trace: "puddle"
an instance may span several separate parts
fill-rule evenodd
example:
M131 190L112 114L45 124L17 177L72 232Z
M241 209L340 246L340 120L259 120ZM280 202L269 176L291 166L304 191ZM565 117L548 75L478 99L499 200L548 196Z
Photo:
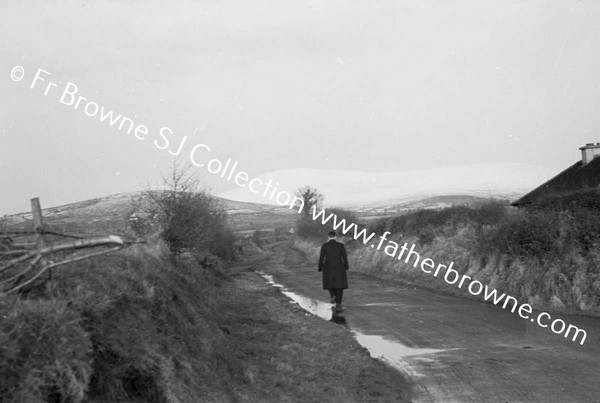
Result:
M351 330L358 342L369 350L369 352L372 357L381 359L394 367L398 368L412 376L418 377L423 375L419 373L412 367L408 363L404 358L409 357L413 357L443 352L448 350L438 349L425 349L408 347L397 342L391 341L380 336L376 335L368 335L352 330Z
M354 329L346 324L346 326L360 344L367 349L372 357L383 360L390 365L412 376L424 376L413 369L405 359L407 357L414 357L419 360L427 358L417 356L429 355L447 351L446 349L435 349L413 348L404 345L398 342L387 339L377 335L368 335L363 333L358 329ZM256 272L265 279L267 283L275 287L280 288L281 292L302 308L312 314L326 320L344 323L346 322L342 318L332 314L332 304L306 297L288 290L284 285L275 282L273 276L267 274L261 271ZM386 304L367 304L370 305L388 305Z
M332 320L332 304L306 297L290 291L286 289L283 285L276 283L271 275L266 274L260 270L256 272L263 277L267 282L269 284L277 288L281 288L281 292L305 310L323 319L328 320Z
M267 274L261 271L257 271L257 273L267 281L267 283L273 286L282 288L284 286L280 284L274 282L273 276Z

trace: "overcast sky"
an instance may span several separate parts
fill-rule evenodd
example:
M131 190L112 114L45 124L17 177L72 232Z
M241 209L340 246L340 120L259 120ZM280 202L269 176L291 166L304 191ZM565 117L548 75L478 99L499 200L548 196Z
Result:
M298 167L374 171L404 171L487 162L528 162L560 171L581 157L577 148L589 142L600 142L600 1L481 1L346 1L298 0L172 1L132 0L49 1L3 0L0 5L0 214L29 210L30 197L40 196L45 207L114 193L132 191L158 182L161 172L167 172L172 156L153 143L162 144L158 129L169 126L172 150L187 135L187 145L202 143L211 147L210 157L231 158L253 177L278 169ZM95 118L58 101L68 82L76 84L82 96L150 128L142 141ZM236 186L199 168L207 183L217 192ZM30 90L30 85L38 67L50 72ZM16 65L25 68L22 81L11 80L11 71ZM47 82L57 84L44 97ZM189 160L189 146L182 154Z

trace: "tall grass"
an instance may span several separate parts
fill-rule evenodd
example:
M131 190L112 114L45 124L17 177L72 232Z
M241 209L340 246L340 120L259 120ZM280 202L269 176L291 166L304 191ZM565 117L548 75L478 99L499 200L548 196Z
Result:
M14 297L3 297L0 301L0 315L3 319L0 324L0 394L2 401L29 402L42 402L53 396L60 396L65 400L82 401L86 394L93 371L92 341L89 333L84 330L82 317L68 306L67 302L54 299L46 300L25 300Z
M235 237L225 223L225 212L207 192L195 189L196 182L185 177L183 172L175 170L166 190L147 192L137 207L134 229L149 239L147 245L137 245L119 252L65 265L53 273L51 283L40 279L22 290L19 295L0 295L0 400L10 402L144 401L148 402L193 401L204 395L208 400L221 400L228 389L223 373L235 375L237 366L227 354L228 344L217 324L216 285L220 280L215 270L204 270L219 266L222 259L233 258Z
M125 252L68 265L56 272L52 283L29 290L26 296L0 296L0 303L0 393L5 402L45 402L53 396L56 401L114 401L137 399L149 402L190 401L199 396L214 394L216 385L228 390L214 369L224 365L234 367L224 355L228 345L215 321L217 313L213 302L215 278L208 272L197 269L195 262L180 260L176 266L170 261L168 247L160 242L151 246L139 246Z
M414 242L420 254L442 263L455 262L454 268L463 273L541 308L551 307L560 310L600 314L600 192L593 190L565 196L557 196L525 209L510 208L506 202L493 202L474 207L453 207L441 210L423 210L373 223L370 229L376 232L391 231L397 243ZM450 292L461 293L456 287L450 287L426 274L371 248L355 247L350 255L351 262L361 270L397 278L427 287L444 288Z

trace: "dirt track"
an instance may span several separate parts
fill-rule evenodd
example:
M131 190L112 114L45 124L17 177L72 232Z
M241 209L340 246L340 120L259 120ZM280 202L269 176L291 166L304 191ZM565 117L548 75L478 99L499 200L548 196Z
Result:
M575 316L560 316L565 322L574 324L588 331L587 340L583 346L575 343L490 304L387 284L373 277L354 272L349 272L350 289L345 292L344 299L348 327L368 335L378 335L414 349L435 349L443 351L412 350L397 346L406 370L419 385L420 393L418 401L453 402L600 402L600 378L598 372L600 356L600 319ZM273 276L276 282L299 294L325 302L328 298L328 292L322 289L315 262L307 262L303 253L292 248L291 243L282 243L273 248L273 257L262 265L261 270Z

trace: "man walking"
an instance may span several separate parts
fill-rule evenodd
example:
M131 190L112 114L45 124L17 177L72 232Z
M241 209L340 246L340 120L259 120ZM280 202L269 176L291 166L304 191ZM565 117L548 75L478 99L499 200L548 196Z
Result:
M332 305L334 302L336 310L342 310L342 304L343 290L348 288L348 284L346 272L349 268L347 256L345 248L343 244L336 241L336 232L332 230L329 234L328 241L322 245L318 265L318 271L322 272L323 288L329 290Z

